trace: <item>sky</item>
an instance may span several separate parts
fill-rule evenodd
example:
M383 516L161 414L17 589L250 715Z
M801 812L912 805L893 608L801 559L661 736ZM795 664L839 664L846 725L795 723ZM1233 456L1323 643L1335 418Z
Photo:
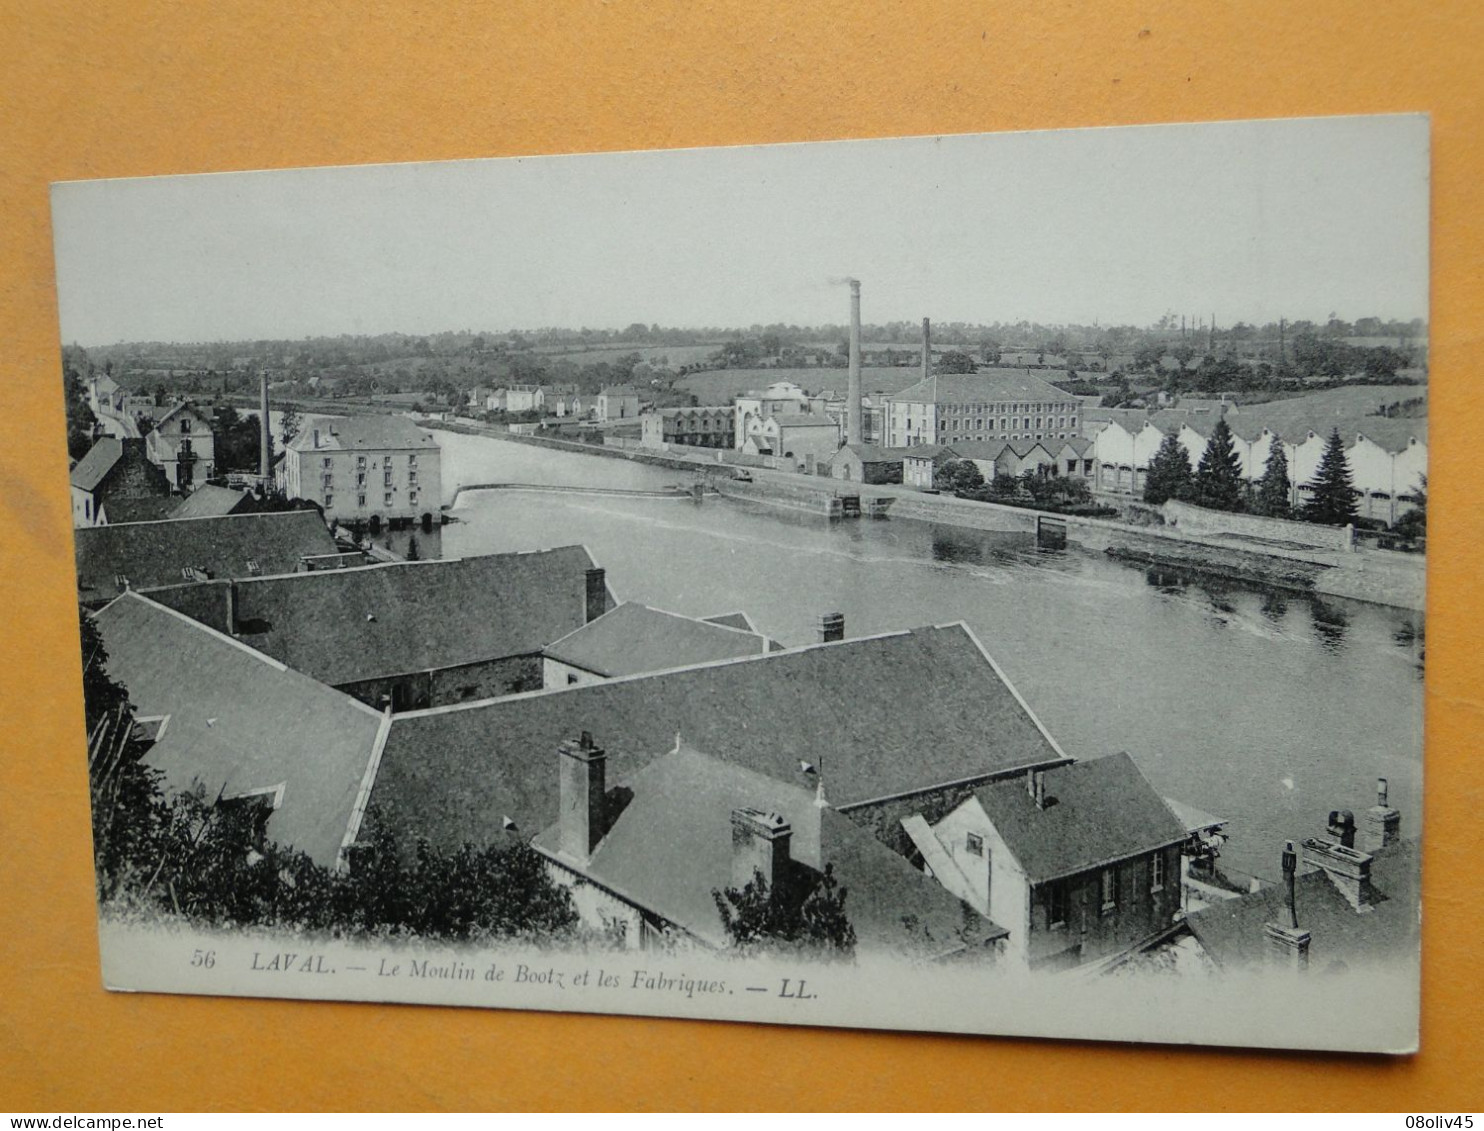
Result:
M861 279L863 320L1149 324L1169 312L1231 323L1294 319L1427 317L1429 127L1425 116L1401 115L997 134L84 181L52 186L62 341L69 343L286 339L332 334L593 327L844 323L848 315L847 276Z

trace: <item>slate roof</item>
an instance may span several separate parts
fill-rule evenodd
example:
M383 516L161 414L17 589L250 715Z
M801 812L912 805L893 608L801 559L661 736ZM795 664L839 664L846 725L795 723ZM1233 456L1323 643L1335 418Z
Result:
M256 506L256 501L250 493L205 483L179 502L170 513L169 517L177 519L223 516L250 510Z
M818 807L813 789L771 778L682 745L642 768L624 783L633 794L584 867L558 854L558 825L549 826L534 843L558 861L717 947L727 942L712 892L733 887L732 809L752 808L780 815L791 824L790 859L804 867L795 871L795 881L816 885L826 863L846 893L844 906L861 950L894 950L932 957L963 949L962 932L977 944L1007 933L971 910L861 827L829 807ZM554 780L558 772L554 750L547 768Z
M735 763L784 782L803 783L799 762L822 763L830 802L838 807L1062 761L1066 757L1036 722L964 625L953 625L813 646L693 668L395 715L372 796L408 830L443 844L488 843L508 816L530 835L550 823L557 807L557 778L548 763L560 743L586 730L609 752L609 772L617 781L675 746L676 735Z
M135 523L155 521L175 517L175 511L181 500L176 496L164 494L144 497L115 496L107 499L100 506L107 523Z
M1046 808L1038 810L1023 779L993 783L975 790L975 797L1033 884L1088 870L1186 839L1187 831L1125 752L1047 770L1045 777Z
M893 403L974 403L1003 401L1064 402L1069 406L1081 407L1079 400L1028 370L1004 369L991 369L972 374L940 374L918 382L893 395Z
M902 456L904 460L913 459L936 462L950 459L959 454L957 446L929 444L914 445L907 449L902 449Z
M433 436L405 417L378 414L344 417L315 417L305 422L287 447L300 452L327 451L436 450L438 446ZM316 448L314 437L317 428L320 442Z
M1299 874L1295 886L1295 906L1300 929L1311 932L1309 969L1322 972L1338 962L1347 966L1397 958L1416 960L1420 938L1420 845L1413 841L1401 841L1375 854L1370 873L1377 900L1367 913L1356 912L1322 869ZM1286 921L1282 885L1274 884L1259 891L1216 903L1187 917L1186 924L1208 954L1223 968L1236 968L1270 963L1272 955L1263 930L1269 921Z
M966 459L992 461L998 459L1005 449L1010 446L1008 441L997 440L993 441L954 441L948 447L952 454L960 458Z
M711 616L702 619L711 623L739 629L748 632L757 632L756 627L746 612L741 610L733 612Z
M123 445L120 439L109 436L98 439L72 469L70 479L72 486L88 491L94 491L123 456Z
M848 452L858 457L862 464L900 464L903 460L905 449L890 449L876 445L864 444L849 444L842 446L837 456L841 453Z
M774 420L780 428L828 427L833 428L838 428L838 423L827 415L806 413L776 413L770 419Z
M94 614L108 654L107 672L126 687L139 716L170 716L145 761L163 771L172 788L189 788L199 781L211 800L284 785L281 803L270 819L267 831L277 843L303 850L321 864L334 865L375 746L382 718L376 711L137 594L131 592Z
M264 574L293 572L303 555L336 555L338 549L318 512L307 510L283 512L116 524L74 530L79 599L87 604L111 598L121 591L115 577L123 576L134 590L182 583L185 567L201 568L216 578L251 577L248 560L256 561Z
M609 678L762 654L768 650L768 639L754 633L626 602L547 645L543 651L546 657Z
M585 547L571 546L552 550L454 559L406 562L241 579L236 584L237 634L243 642L303 673L331 685L540 652L545 645L586 623L586 571L595 565ZM193 615L204 606L203 593L217 582L161 590L156 599Z

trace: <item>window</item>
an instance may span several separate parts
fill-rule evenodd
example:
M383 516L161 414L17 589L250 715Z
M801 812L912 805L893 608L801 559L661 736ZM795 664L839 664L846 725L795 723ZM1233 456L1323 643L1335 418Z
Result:
M1116 909L1118 892L1117 873L1115 868L1109 867L1102 870L1100 878L1101 910L1104 914L1109 913Z
M390 488L393 482L392 471L389 469L384 472L384 486Z
M124 591L128 589L130 584L128 577L120 573L115 573L114 578L116 586L120 591Z
M334 498L332 494L326 493L324 497L324 505L327 509L333 506Z
M247 565L250 575L255 576L259 576L263 573L260 564L256 559L250 558L247 561Z
M410 454L408 458L408 463L409 467L417 467L417 456L414 454Z
M358 507L363 508L366 506L366 494L358 494Z
M1067 923L1069 908L1069 892L1065 881L1057 881L1048 885L1046 889L1047 925L1049 929L1064 928Z
M322 466L326 469L330 469L332 466L332 461L331 457L324 457L322 462Z
M362 455L357 457L357 468L365 468L367 460L366 462L366 456Z
M574 685L578 683L578 678L577 674L567 673L567 685Z
M180 432L183 434L188 434L191 430L191 422L189 418L182 418L180 422Z
M1151 859L1151 883L1150 888L1151 892L1159 892L1163 890L1165 881L1165 857L1160 853L1156 853Z
M973 855L984 857L984 842L982 836L972 832L968 832L966 838L966 851Z
M366 483L366 475L364 471L358 471L356 475L356 485L359 487L364 487Z
M384 505L391 506L393 502L393 494L390 490L384 493Z

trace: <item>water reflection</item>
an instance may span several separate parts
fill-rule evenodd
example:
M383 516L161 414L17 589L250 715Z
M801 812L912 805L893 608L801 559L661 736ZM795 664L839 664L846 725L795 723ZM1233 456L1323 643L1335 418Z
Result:
M1311 621L1317 637L1322 646L1329 650L1336 651L1343 648L1350 619L1342 608L1329 605L1315 597L1311 602Z

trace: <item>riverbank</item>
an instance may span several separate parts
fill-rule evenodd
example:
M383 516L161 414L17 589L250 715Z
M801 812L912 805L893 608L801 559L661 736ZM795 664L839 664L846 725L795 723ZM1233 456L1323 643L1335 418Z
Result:
M761 468L746 468L749 480L737 480L738 469L702 455L680 456L534 436L517 435L477 425L448 422L425 422L425 426L512 442L687 471L705 478L722 496L823 515L838 514L839 496L859 496L863 513L966 529L1034 533L1041 517L1065 523L1067 541L1089 551L1123 559L1219 576L1313 595L1339 597L1421 613L1425 602L1425 558L1361 547L1348 551L1269 545L1172 527L1136 526L1116 521L1064 515L928 493L899 484L869 485Z

